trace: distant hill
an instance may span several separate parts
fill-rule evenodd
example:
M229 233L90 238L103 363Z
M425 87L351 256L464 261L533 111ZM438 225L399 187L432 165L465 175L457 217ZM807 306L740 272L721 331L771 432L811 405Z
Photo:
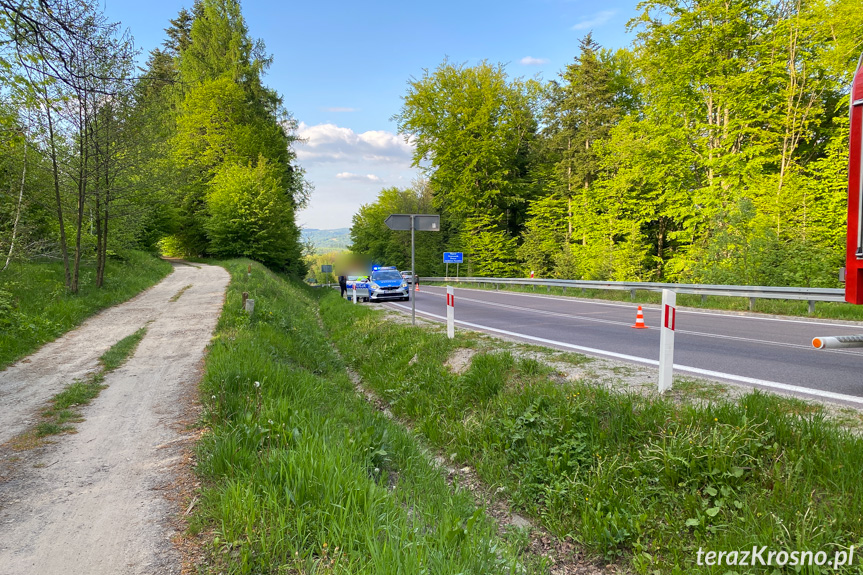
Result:
M321 229L303 228L301 231L303 242L311 242L315 247L315 253L323 253L335 251L346 251L351 242L350 233L350 228L326 229Z

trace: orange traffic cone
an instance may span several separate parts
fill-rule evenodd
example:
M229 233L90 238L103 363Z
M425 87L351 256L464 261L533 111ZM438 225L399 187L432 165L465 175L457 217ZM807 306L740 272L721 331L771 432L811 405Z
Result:
M632 328L639 329L646 329L649 327L645 325L643 313L642 306L639 305L637 311L636 321L635 325L631 326Z
M415 283L415 292L419 292L420 291L419 286L419 282Z

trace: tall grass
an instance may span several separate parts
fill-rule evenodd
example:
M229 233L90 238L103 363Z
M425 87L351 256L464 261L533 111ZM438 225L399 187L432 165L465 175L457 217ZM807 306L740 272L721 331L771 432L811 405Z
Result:
M170 264L148 253L131 251L107 262L105 286L100 289L95 287L95 264L91 262L82 263L79 294L68 293L64 285L62 262L13 262L7 271L0 273L0 369L29 354L45 343L53 340L73 328L98 311L127 300L165 277L172 269Z
M749 298L722 296L703 296L690 294L677 294L677 306L707 309L738 311L752 311L760 313L829 319L863 321L863 306L834 302L816 302L814 314L809 314L807 301L772 299L756 299L752 310L749 309ZM531 293L595 299L606 301L657 304L661 304L661 292L647 290L636 290L635 299L631 298L630 291L569 288L565 290L561 287L507 285L500 290L521 293ZM495 286L488 284L478 284L458 283L454 284L430 283L437 286L452 285L459 287L490 291L495 291Z
M637 573L731 573L730 569L695 565L697 549L732 551L766 545L769 549L832 551L841 546L863 545L863 441L827 418L820 406L755 392L733 401L681 405L669 400L611 391L585 382L560 382L549 367L499 350L477 354L467 372L457 376L444 363L457 347L474 343L463 335L450 341L440 332L386 321L381 314L330 295L322 303L322 317L344 357L396 414L407 419L429 442L473 466L488 485L501 486L512 502L559 537L571 537L592 555L626 563ZM808 566L799 573L826 573L834 570Z
M252 573L477 574L526 572L511 549L497 537L494 525L476 508L469 493L451 489L412 435L380 414L356 392L342 362L319 323L316 298L320 292L284 280L254 263L251 277L246 277L247 259L225 263L233 278L208 357L201 387L205 410L202 422L209 430L199 445L197 470L204 484L192 531L212 530L211 567L199 566L201 573ZM245 290L256 302L253 318L241 311L241 295Z

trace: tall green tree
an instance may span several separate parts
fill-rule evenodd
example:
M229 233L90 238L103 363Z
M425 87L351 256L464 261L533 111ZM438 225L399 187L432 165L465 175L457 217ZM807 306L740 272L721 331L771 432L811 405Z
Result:
M535 108L540 87L532 81L510 80L502 67L483 62L473 67L457 66L445 61L432 73L426 71L422 78L411 81L402 109L395 117L401 132L412 138L416 145L413 165L420 166L427 162L429 179L434 195L435 206L461 234L460 242L467 254L469 269L475 274L513 273L518 269L515 250L518 236L523 228L528 203L534 196L534 189L528 177L530 148L536 133Z

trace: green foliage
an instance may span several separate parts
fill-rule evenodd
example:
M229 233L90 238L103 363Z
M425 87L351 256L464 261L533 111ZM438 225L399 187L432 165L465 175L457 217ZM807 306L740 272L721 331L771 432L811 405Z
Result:
M734 400L715 398L702 404L614 391L587 381L563 382L553 378L554 370L532 359L517 359L515 354L480 348L465 373L456 375L445 366L448 357L462 347L477 348L476 336L461 334L451 341L440 331L388 321L380 313L328 296L322 303L322 318L344 358L395 414L411 421L414 429L444 453L455 454L457 464L474 466L486 485L497 485L518 510L537 519L553 534L575 540L587 554L620 563L637 573L715 573L695 563L697 549L750 549L755 545L776 549L827 549L863 544L863 483L863 440L828 418L820 405L753 392Z
M240 254L281 270L290 270L297 274L303 270L299 245L299 233L294 223L294 216L290 200L284 197L276 171L262 156L256 165L224 164L210 182L206 201L210 216L205 225L209 241L209 251L214 254L226 256Z
M117 258L107 269L104 288L95 287L95 264L86 260L82 266L80 290L77 294L69 293L64 284L63 264L59 262L13 262L8 270L0 276L0 369L36 350L39 346L60 336L100 310L125 301L156 283L172 271L172 265L149 254L140 252L125 252L122 258Z
M214 534L208 560L213 569L227 573L286 572L364 574L439 573L443 574L536 573L518 562L512 549L497 537L494 524L474 505L470 492L450 486L413 436L400 426L386 418L356 392L340 358L318 323L316 292L284 280L256 264L250 277L246 277L247 260L226 263L232 277L201 387L206 433L199 445L197 470L203 481L202 495L190 528L195 532L205 530ZM243 290L256 300L255 314L251 319L239 308Z
M433 73L426 72L420 80L412 80L402 108L396 118L400 131L413 137L416 144L413 164L429 163L429 182L435 193L433 206L450 217L442 226L458 239L466 254L468 274L512 273L517 269L515 257L516 238L522 228L527 202L533 195L533 187L527 179L529 148L536 134L535 108L540 87L533 81L509 80L504 70L484 62L474 67L457 66L444 61Z
M208 0L197 3L193 15L183 11L170 30L169 48L177 51L177 73L183 81L175 96L180 102L175 118L175 128L168 142L172 161L181 171L182 179L178 196L180 219L172 238L163 244L173 252L192 255L246 256L298 274L305 273L300 260L301 248L294 217L294 211L308 200L308 188L291 148L294 122L282 107L278 95L263 85L261 77L270 62L262 43L250 39L238 2L234 0ZM249 177L254 171L264 179L258 185L250 187ZM242 213L233 218L230 209L241 209Z
M355 253L367 255L374 264L395 266L401 270L409 270L411 261L411 240L409 231L393 231L386 227L385 220L392 213L434 213L431 190L427 181L420 180L408 189L387 188L380 191L375 203L362 205L353 218L350 232L352 244L350 249ZM445 229L441 232L425 232L415 233L416 255L416 273L423 275L443 273L442 251L457 251L457 236L450 229Z

